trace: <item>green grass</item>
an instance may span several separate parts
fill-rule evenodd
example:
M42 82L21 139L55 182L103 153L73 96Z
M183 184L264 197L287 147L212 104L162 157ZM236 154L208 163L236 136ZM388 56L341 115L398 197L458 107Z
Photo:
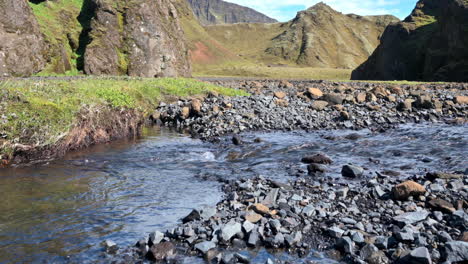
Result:
M109 79L98 79L84 78L73 80L13 80L0 82L0 155L11 154L11 146L15 144L31 145L37 147L53 145L66 136L72 127L78 123L79 113L84 110L117 109L123 109L136 110L145 115L153 112L161 100L168 96L187 97L206 94L212 91L228 96L242 96L248 94L243 91L221 87L191 79L173 79L169 78L155 79L131 78Z
M203 69L195 68L194 75L200 77L252 77L278 79L304 79L327 80L350 80L352 70L348 69L317 68L290 66L286 65L283 67L270 67L263 65L258 65L234 63L232 64L217 65L215 68L211 66Z

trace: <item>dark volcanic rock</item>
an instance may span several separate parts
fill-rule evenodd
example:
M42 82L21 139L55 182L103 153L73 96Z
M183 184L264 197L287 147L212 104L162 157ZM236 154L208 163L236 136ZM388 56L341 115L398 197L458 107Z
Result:
M164 242L159 244L153 245L147 255L148 259L155 261L160 261L164 260L169 257L173 256L175 253L175 246L170 242Z
M369 59L355 70L352 74L352 79L357 80L414 80L437 81L453 81L464 82L468 81L468 2L464 0L420 0L411 15L402 22L389 25L381 38L381 43Z
M39 30L39 26L26 0L0 0L0 77L17 76L29 76L42 70L46 63L45 55L47 47Z
M220 0L187 0L191 7L193 12L202 25L219 24L246 23L274 23L278 21L267 16L250 8L227 2Z
M140 0L116 4L109 0L93 0L93 4L96 6L90 34L91 41L86 50L84 61L84 69L87 74L100 75L106 74L111 75L127 74L132 76L155 77L191 76L191 69L184 34L180 25L177 11L173 4L173 0L160 0L154 1Z
M357 166L351 165L346 165L342 167L342 171L341 172L342 176L352 178L356 178L362 176L364 171L363 168Z

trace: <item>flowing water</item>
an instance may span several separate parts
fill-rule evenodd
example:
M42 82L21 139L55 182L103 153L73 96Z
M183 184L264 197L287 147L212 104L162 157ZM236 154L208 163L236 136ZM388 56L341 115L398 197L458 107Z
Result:
M261 175L283 181L306 175L306 167L299 161L304 155L320 151L330 156L335 161L328 176L339 177L342 164L352 163L367 168L366 175L371 177L375 171L392 170L400 172L402 177L434 170L457 171L466 172L468 151L468 126L426 125L408 125L382 133L375 133L365 130L357 132L347 131L334 131L271 133L251 133L243 135L244 142L253 142L238 146L230 145L227 137L220 143L205 143L171 130L156 128L147 128L142 138L135 141L121 141L94 147L85 151L73 153L53 162L20 168L0 169L0 263L60 263L64 262L83 263L106 262L99 243L108 238L123 246L128 246L155 229L163 231L177 225L179 220L194 208L215 204L222 198L221 185L216 179L236 179ZM262 263L268 254L263 250L256 253L255 262ZM262 142L253 144L254 138L261 138ZM314 253L309 258L320 261ZM203 261L190 258L190 263ZM292 256L279 255L280 259Z

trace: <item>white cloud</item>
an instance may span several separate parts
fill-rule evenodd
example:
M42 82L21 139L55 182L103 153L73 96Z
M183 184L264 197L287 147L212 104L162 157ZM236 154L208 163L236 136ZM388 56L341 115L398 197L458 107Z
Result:
M292 19L295 14L294 8L296 10L305 9L322 1L329 5L336 10L345 14L352 13L360 15L372 15L391 14L401 17L408 14L403 14L399 7L403 1L410 1L408 0L226 0L228 1L253 8L269 16L277 19L281 21L286 21Z

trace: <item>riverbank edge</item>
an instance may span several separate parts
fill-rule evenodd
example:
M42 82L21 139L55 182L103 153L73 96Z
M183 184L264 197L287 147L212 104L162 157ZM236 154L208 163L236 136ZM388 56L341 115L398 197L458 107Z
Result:
M10 140L0 137L0 167L29 165L59 158L69 152L82 149L98 144L102 144L125 138L131 139L139 136L142 128L145 124L150 125L153 118L154 110L162 102L171 102L181 100L191 100L204 97L211 93L226 96L240 96L249 94L242 91L230 88L226 88L194 79L178 78L163 78L159 79L106 77L84 78L57 78L0 79L0 98L3 102L0 106L0 122L0 135L4 136L5 127L14 119L23 119L19 126L21 130L32 129L31 134L44 134L45 141L52 143L35 144L33 140ZM52 137L34 123L43 118L42 123L52 120L58 123L69 124L68 128L62 127L60 135ZM70 97L80 97L80 104L73 114L72 120L64 120L70 117L67 106L61 107L61 103L68 100L69 89L74 90ZM44 115L50 115L46 108L43 113L33 113L37 108L31 107L37 99L41 105L54 108L53 116L44 119ZM79 87L88 84L93 90L98 82L98 87L104 85L104 93L97 92L90 97ZM13 118L9 117L9 106L19 108L20 113L15 113ZM55 89L59 90L57 95L47 95ZM33 90L27 86L34 86Z

